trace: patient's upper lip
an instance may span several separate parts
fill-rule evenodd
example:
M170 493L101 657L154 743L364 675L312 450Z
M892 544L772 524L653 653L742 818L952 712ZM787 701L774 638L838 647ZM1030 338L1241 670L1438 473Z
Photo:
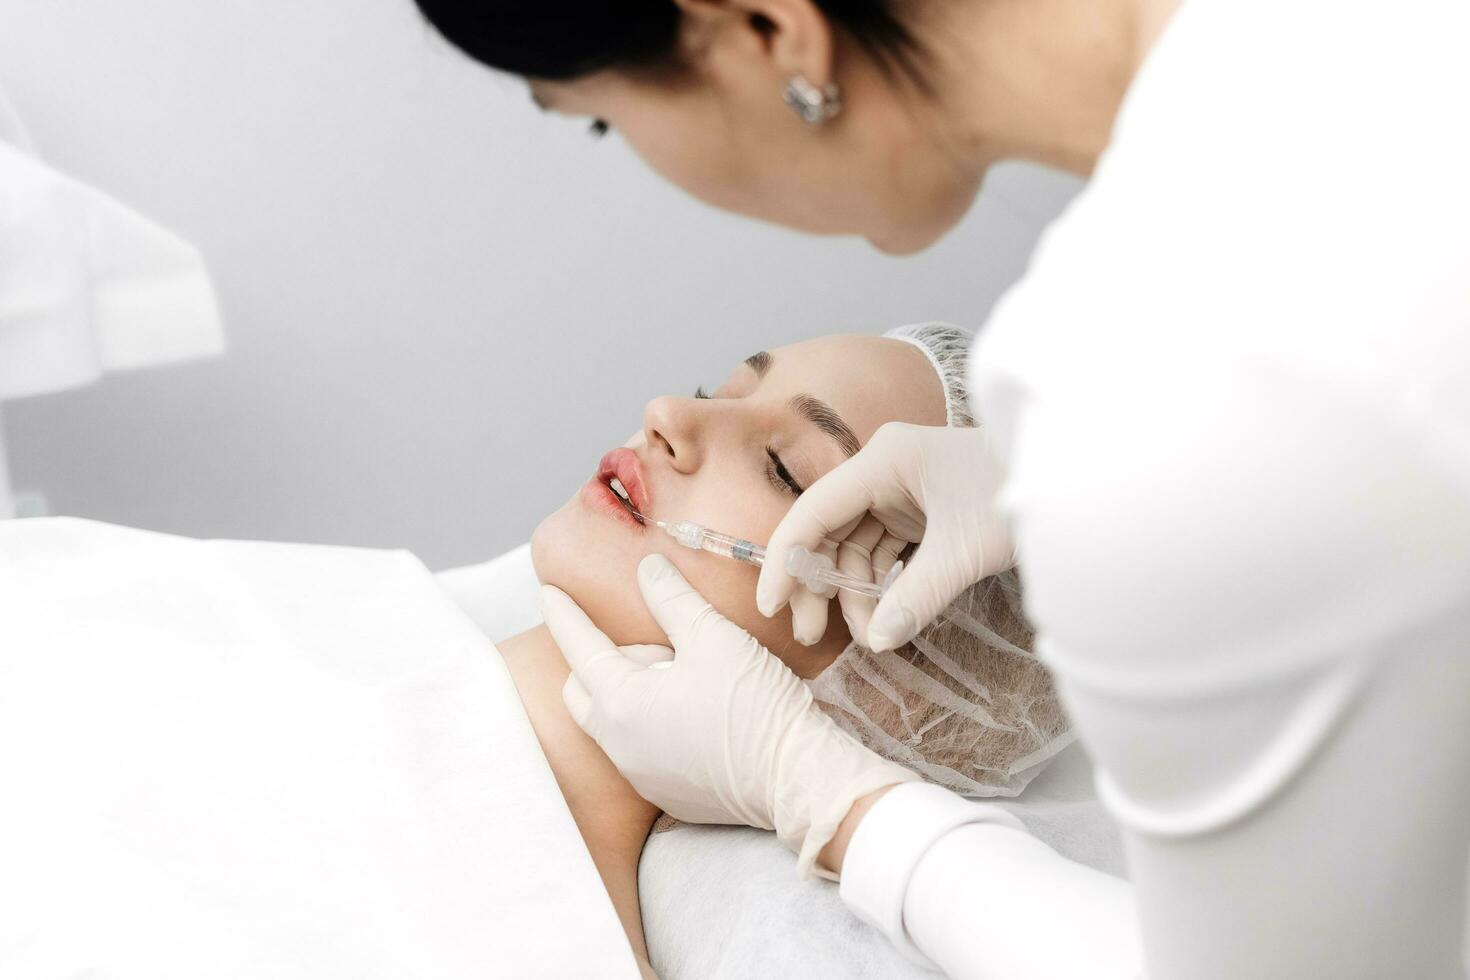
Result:
M619 447L606 453L600 462L597 475L599 480L606 483L615 477L622 484L634 509L641 515L651 516L652 499L643 478L642 466L635 450L627 447Z

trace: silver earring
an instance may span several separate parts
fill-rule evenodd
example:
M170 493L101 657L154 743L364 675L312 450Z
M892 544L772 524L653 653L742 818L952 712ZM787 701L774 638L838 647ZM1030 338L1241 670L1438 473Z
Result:
M783 100L808 124L819 125L836 115L842 107L840 89L834 82L819 88L801 75L795 75L789 81L784 91Z

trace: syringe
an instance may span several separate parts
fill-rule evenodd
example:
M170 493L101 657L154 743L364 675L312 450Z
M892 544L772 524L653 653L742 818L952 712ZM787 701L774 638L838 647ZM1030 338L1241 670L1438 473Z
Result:
M619 480L612 479L610 487L628 510L641 522L661 528L683 546L695 550L702 550L751 565L763 566L766 558L765 548L751 541L709 529L695 522L684 520L668 522L648 517L637 511ZM832 597L837 589L843 589L879 599L903 568L903 561L896 561L881 583L876 584L839 571L828 556L810 551L800 546L793 546L787 553L786 571L810 591Z
M800 546L794 546L788 551L785 571L810 591L831 596L838 589L845 589L878 599L901 570L902 562L897 562L880 585L840 572L828 556L810 551ZM644 518L646 522L662 529L684 547L705 551L748 564L763 566L766 556L765 548L754 542L710 529L689 520L667 522Z
M902 568L902 562L896 562L880 585L840 572L828 556L795 545L787 554L786 571L810 591L831 597L837 588L851 591L879 599ZM751 541L709 529L694 522L685 520L666 522L637 515L646 523L659 527L685 547L705 551L745 563L760 566L765 563L766 553L762 546Z

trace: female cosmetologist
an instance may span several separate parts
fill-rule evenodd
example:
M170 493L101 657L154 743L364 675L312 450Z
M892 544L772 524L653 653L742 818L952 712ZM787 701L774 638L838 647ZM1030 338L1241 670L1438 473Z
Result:
M1092 177L983 330L971 373L983 429L890 428L805 493L775 534L757 598L766 613L792 603L799 637L820 637L830 605L781 574L784 548L838 539L845 566L882 571L899 547L923 537L915 557L876 610L842 598L854 635L881 649L901 643L967 585L1023 556L1030 614L1098 771L1099 792L1129 841L1131 886L1061 859L997 810L918 783L829 726L798 681L745 633L712 613L664 562L644 561L643 593L677 650L673 668L651 671L621 656L560 593L544 594L547 617L575 671L565 694L574 715L646 797L679 818L774 826L805 871L841 877L843 899L904 949L957 977L1460 977L1470 819L1470 76L1470 5L1423 0L1384 4L1309 0L417 0L437 29L475 59L527 78L538 104L615 129L660 173L713 205L820 234L857 234L895 254L929 246L965 214L993 161L1022 157Z

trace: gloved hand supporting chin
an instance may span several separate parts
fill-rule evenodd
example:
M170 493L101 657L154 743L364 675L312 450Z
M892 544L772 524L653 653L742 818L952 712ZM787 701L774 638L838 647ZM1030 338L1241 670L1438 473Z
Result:
M612 643L568 596L553 587L542 587L541 606L545 620L573 671L563 691L568 710L642 796L676 818L690 822L741 824L775 830L783 843L799 853L798 871L811 875L817 856L856 799L881 787L918 778L914 773L879 757L840 730L819 710L803 682L747 632L718 613L662 555L650 555L640 564L638 578L644 600L674 648L619 647ZM671 654L672 667L651 670L648 664Z

